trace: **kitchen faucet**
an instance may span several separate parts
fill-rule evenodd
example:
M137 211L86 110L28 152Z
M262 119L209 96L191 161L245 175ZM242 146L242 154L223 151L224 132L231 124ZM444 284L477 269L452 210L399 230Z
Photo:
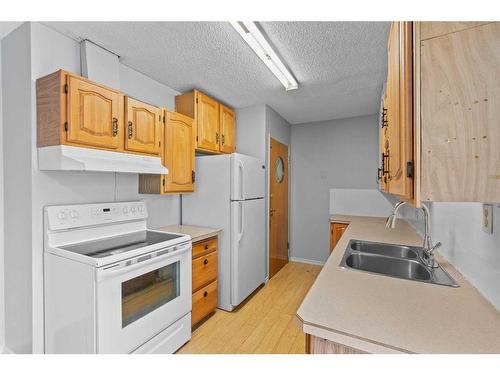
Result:
M422 204L421 208L424 213L424 218L425 230L423 242L423 248L422 259L425 264L426 265L431 268L435 268L439 267L437 263L434 258L434 251L442 245L440 241L434 245L432 245L432 241L430 235L430 217L428 207ZM387 228L395 229L396 216L398 209L406 203L405 201L400 201L394 206L392 214L388 217L385 224Z

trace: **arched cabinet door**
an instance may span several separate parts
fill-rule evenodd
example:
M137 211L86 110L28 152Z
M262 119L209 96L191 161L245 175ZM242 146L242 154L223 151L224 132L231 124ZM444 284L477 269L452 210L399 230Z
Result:
M123 135L120 100L123 100L123 96L119 93L95 84L75 76L67 76L68 95L67 100L68 116L68 120L66 124L66 143L98 148L117 150L120 148L121 144L120 140Z
M193 119L187 116L178 113L166 111L165 139L164 156L163 158L165 167L169 170L168 175L164 176L167 182L163 185L164 193L173 192L193 192L195 179L194 173L195 153L193 139Z
M154 155L160 155L162 132L162 109L142 102L127 96L125 100L125 149L129 151Z

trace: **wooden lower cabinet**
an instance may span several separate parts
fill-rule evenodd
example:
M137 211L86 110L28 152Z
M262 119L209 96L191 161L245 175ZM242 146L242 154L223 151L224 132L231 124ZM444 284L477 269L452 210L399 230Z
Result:
M309 354L367 354L367 353L335 342L315 336L306 333L306 353Z
M192 263L192 326L194 326L214 311L217 306L218 298L218 288L217 284L218 270L217 243L217 236L194 243L192 252L193 256Z
M330 225L330 252L331 254L333 250L337 244L339 240L349 225L345 223L340 223L332 222Z

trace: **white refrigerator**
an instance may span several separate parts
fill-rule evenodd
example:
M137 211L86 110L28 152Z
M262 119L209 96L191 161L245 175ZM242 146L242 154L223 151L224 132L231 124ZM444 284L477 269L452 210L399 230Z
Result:
M182 224L219 228L223 230L219 237L218 260L218 307L230 312L237 306L265 281L266 248L265 243L266 224L265 219L265 166L262 160L242 154L234 153L229 155L203 156L196 157L196 180L195 193L182 195Z

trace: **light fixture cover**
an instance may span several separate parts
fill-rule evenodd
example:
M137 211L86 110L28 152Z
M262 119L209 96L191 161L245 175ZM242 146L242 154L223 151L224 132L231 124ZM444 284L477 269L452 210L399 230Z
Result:
M298 84L296 80L269 44L262 33L257 26L255 22L249 21L236 21L234 22L230 22L234 28L252 49L284 86L286 90L293 90L298 88Z

